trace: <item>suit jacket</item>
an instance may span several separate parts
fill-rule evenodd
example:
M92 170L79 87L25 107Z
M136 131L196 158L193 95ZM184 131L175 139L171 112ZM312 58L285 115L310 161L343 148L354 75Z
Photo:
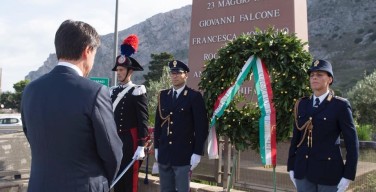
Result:
M116 132L116 127L113 116L111 102L107 88L101 85L80 76L73 69L63 66L56 66L51 72L30 83L23 92L21 109L24 132L30 144L32 157L31 170L28 191L33 192L65 192L69 191L82 192L108 191L110 185L118 171L122 155L122 144Z
M313 126L312 133L312 146L308 146L307 134L303 139L304 131L299 131L294 124L293 135L289 152L287 171L294 170L295 178L300 179L306 178L313 183L325 185L337 185L342 177L352 180L355 178L359 151L359 144L356 131L353 120L351 107L348 101L342 98L329 94L325 100L320 104L318 108L313 107L312 97L306 97L301 99L298 108L297 117L296 117L299 128L311 117ZM346 163L344 163L341 153L340 142L340 134L342 134L346 147ZM303 138L302 146L296 147Z
M184 90L179 95L176 101L172 104L172 89L162 90L160 93L155 120L154 143L155 148L158 148L158 162L165 165L170 164L174 166L179 166L190 165L190 158L193 153L200 155L204 155L204 147L206 139L208 135L208 120L206 108L201 93L185 86Z

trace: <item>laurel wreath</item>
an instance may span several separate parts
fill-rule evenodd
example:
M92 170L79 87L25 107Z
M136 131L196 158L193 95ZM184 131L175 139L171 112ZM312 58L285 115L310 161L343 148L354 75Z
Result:
M308 43L304 43L294 34L288 34L281 31L277 31L272 28L263 31L256 29L255 35L242 35L227 44L218 50L218 59L213 59L207 62L204 67L199 85L199 88L204 91L204 95L205 103L209 113L210 118L213 113L213 107L219 95L234 83L243 66L248 58L252 55L259 57L265 64L271 76L274 105L276 109L277 127L277 142L285 140L288 137L293 126L293 107L297 99L310 93L307 75L307 70L312 57L303 47ZM259 119L261 114L257 104L257 99L251 98L248 102L243 95L237 94L224 113L221 117L217 119L216 128L218 135L228 137L237 150L245 150L249 148L259 151ZM251 71L247 79L251 79L252 73Z

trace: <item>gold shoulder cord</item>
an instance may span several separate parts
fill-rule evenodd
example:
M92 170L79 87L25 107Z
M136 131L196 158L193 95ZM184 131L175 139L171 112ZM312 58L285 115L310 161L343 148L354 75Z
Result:
M298 124L298 107L301 100L300 98L295 104L294 109L294 116L296 128L300 131L304 130L304 133L302 138L301 139L301 140L297 146L298 147L302 144L306 136L308 129L308 141L307 143L308 147L312 147L312 131L313 127L312 122L312 117L309 117L309 120L307 122L306 121L302 127L299 127Z
M167 130L167 136L169 133L170 117L170 114L165 117L162 116L161 109L161 103L160 98L161 92L160 90L158 97L158 107L160 118L161 118L163 122L161 123L161 127L167 122L168 124L167 127L168 125Z

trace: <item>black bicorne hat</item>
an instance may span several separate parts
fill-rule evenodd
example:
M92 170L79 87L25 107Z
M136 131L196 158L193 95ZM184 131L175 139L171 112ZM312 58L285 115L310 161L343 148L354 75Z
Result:
M123 55L118 55L116 59L116 63L112 70L112 71L116 71L117 66L120 66L132 69L135 71L142 71L144 70L142 66L138 63L138 61L131 57L127 57Z

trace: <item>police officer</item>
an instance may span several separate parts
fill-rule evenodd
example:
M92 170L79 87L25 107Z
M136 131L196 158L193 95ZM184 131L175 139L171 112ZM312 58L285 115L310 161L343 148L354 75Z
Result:
M141 160L145 156L144 147L148 132L148 111L146 90L144 85L137 85L132 83L131 78L134 71L143 71L142 67L133 57L127 57L123 55L119 55L116 59L116 63L112 71L117 71L117 76L119 84L117 87L113 87L111 96L113 104L114 116L117 127L117 131L119 136L123 142L123 157L119 173L121 173L128 164L134 159ZM138 170L142 162L143 161L136 161L132 167L128 170L115 186L115 192L137 192L138 188Z
M359 144L356 131L353 120L351 107L348 101L345 99L334 95L333 91L329 88L333 81L333 73L331 64L325 60L314 60L308 71L310 86L313 92L310 97L304 97L297 101L294 112L295 122L289 153L287 169L289 171L290 177L299 192L328 192L345 191L351 180L355 179L358 157L358 152ZM346 147L346 163L343 162L340 146L340 134L342 134Z
M208 133L208 122L207 113L201 93L188 87L186 83L188 77L189 67L181 61L175 60L168 63L170 70L170 78L173 85L171 89L163 90L159 93L159 99L156 113L155 122L154 142L155 150L155 157L159 165L160 187L160 192L168 192L175 191L184 192L189 191L190 173L199 163L204 150L204 146Z

